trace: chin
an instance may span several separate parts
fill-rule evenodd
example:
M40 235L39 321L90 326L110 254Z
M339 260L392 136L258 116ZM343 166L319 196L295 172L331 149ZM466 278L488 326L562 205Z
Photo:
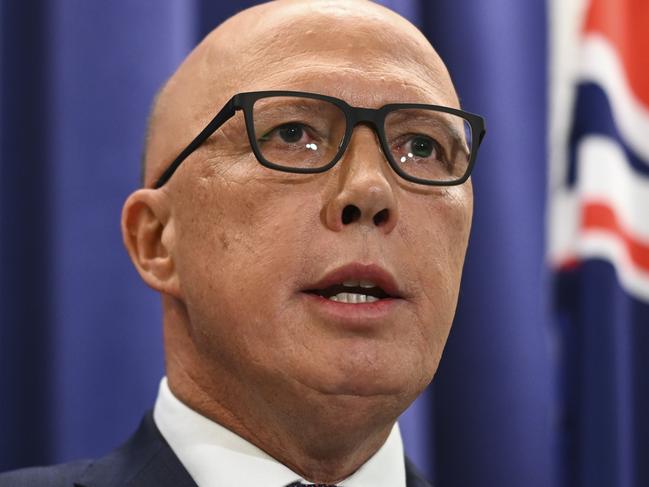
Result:
M393 397L417 395L420 391L419 385L423 380L413 380L419 376L415 370L407 373L401 368L395 369L394 364L387 363L382 367L375 363L370 365L365 362L353 361L345 363L338 362L333 369L330 363L328 372L323 375L323 370L313 371L312 380L316 390L327 395L366 397L370 398L379 396L388 397Z
M341 351L337 355L337 360L331 363L335 366L334 385L340 390L352 394L367 396L376 395L402 395L417 394L429 383L434 371L427 373L428 367L424 366L425 362L420 352L393 342L386 344L385 342L373 343L362 340L347 348L341 347Z
M331 386L326 392L326 403L336 415L343 414L347 423L352 424L367 422L376 422L382 424L396 420L416 398L420 392L407 387L403 380L398 384L389 384L366 380L362 377L358 377L353 380L348 380Z

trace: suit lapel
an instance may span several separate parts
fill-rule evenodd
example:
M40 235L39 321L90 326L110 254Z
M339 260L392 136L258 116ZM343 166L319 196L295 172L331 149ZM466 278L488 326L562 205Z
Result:
M151 411L144 418L135 434L121 447L108 455L94 462L86 469L81 478L75 485L82 487L194 487L198 487L171 449L158 430L153 420Z

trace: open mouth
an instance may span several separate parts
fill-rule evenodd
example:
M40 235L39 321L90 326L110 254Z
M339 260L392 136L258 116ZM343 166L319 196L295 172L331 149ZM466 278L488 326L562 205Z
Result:
M350 263L330 272L319 281L307 286L303 289L304 293L316 296L334 302L348 304L368 304L392 301L403 297L394 277L387 271L375 264Z
M338 284L334 284L321 289L316 289L304 291L310 294L314 294L336 302L351 304L370 303L376 302L385 299L394 298L382 288L371 281L365 280L354 281L350 280Z

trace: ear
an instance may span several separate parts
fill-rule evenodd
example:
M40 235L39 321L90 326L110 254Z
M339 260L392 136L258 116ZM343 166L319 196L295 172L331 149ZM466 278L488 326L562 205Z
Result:
M143 280L152 288L163 293L180 298L180 287L173 256L173 249L175 242L175 234L167 196L164 192L150 189L139 189L129 196L124 205L122 212L121 224L123 240L132 261Z

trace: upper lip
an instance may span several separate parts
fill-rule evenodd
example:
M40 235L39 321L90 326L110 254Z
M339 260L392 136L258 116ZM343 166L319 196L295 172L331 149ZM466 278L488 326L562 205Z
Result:
M328 273L321 279L315 283L307 287L304 291L313 291L322 290L332 286L338 285L348 281L369 281L373 283L391 297L396 298L402 297L402 293L398 286L394 277L387 271L378 265L374 264L351 263L337 268Z

